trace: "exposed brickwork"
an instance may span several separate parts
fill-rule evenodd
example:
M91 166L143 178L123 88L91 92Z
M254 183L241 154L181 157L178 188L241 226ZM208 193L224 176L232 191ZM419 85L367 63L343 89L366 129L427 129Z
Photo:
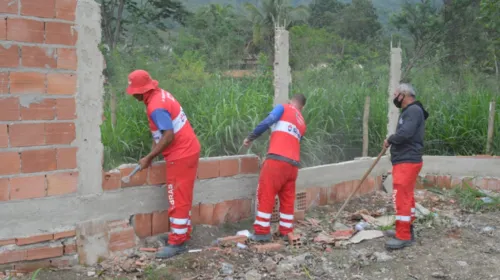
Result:
M244 156L242 157L201 158L200 161L197 176L198 180L212 179L222 177L228 177L240 175L257 174L259 171L259 158L256 156ZM162 185L166 183L166 176L167 168L165 162L154 162L151 167L146 170L141 171L137 173L131 178L129 183L122 182L121 178L130 174L136 165L126 165L120 166L117 170L113 170L103 173L103 190L114 190L127 187L134 187L148 185ZM0 145L1 143L1 134L0 135Z
M78 33L74 25L76 4L77 0L14 0L0 2L0 13L6 14L0 21L0 69L0 103L0 154L3 163L0 163L0 201L32 199L55 195L62 195L76 192L78 175L76 158L77 148L70 146L76 137L75 133L76 103L75 104L77 59L75 46Z

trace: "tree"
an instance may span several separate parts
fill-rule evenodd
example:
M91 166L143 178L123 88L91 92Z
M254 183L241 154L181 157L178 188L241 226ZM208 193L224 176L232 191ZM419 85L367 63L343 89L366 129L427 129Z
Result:
M440 43L444 29L442 18L439 12L432 4L430 0L422 0L422 2L414 5L408 2L404 4L400 13L393 15L391 22L397 29L403 31L411 36L413 40L413 51L408 63L406 65L402 74L402 79L405 79L408 75L411 69L415 66L418 61L435 53Z
M482 0L480 6L480 19L483 24L487 30L489 41L489 46L488 51L492 54L495 72L497 78L500 74L500 68L498 59L500 55L500 1L494 0Z
M342 37L362 43L367 43L370 39L375 38L382 27L379 22L377 14L371 0L353 0L352 3L342 10L342 20L339 24L338 32Z
M134 25L139 26L152 27L150 32L155 32L155 29L164 30L167 28L166 23L168 19L172 19L180 23L184 23L185 19L189 14L182 4L178 1L174 0L99 0L101 7L101 11L102 19L101 23L104 41L112 50L130 26Z
M262 49L268 49L272 54L274 50L272 47L274 42L274 32L275 26L282 26L288 29L296 23L306 22L310 14L307 7L303 6L292 7L289 1L285 0L260 0L260 5L256 5L248 3L244 6L248 14L249 21L253 27L253 38L249 45L250 48L255 52Z
M338 26L342 19L342 12L348 5L337 0L315 0L309 6L311 13L309 20L309 24L313 27L318 28L325 28L330 31L336 31Z
M187 28L188 34L183 34L183 36L190 36L190 40L182 46L178 45L183 49L194 49L211 58L209 61L211 68L219 68L222 66L228 67L235 61L240 60L243 56L246 41L251 37L251 29L246 27L243 23L240 15L236 13L233 7L230 5L211 4L207 6L204 6L197 10L187 23ZM183 40L187 38L180 38Z

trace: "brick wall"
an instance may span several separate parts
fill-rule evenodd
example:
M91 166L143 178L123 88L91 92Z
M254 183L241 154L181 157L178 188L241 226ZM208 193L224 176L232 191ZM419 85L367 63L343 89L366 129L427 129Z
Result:
M74 27L76 0L54 0L50 1L30 0L10 0L0 2L0 91L0 169L0 201L29 199L68 194L77 192L76 147L71 145L75 138L75 104L77 59L75 46L78 34Z

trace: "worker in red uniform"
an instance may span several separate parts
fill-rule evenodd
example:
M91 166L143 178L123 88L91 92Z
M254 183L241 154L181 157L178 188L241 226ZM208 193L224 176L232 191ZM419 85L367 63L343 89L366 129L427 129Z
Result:
M278 195L280 204L279 209L280 213L279 232L281 236L286 238L287 234L293 232L294 209L295 197L295 183L297 178L300 161L300 142L306 131L306 124L301 112L306 103L306 96L299 94L293 97L288 104L280 104L275 106L266 119L264 119L244 141L243 145L249 147L253 141L268 129L271 128L270 142L266 159L261 169L257 191L257 209L256 218L254 224L254 233L250 238L255 241L265 242L272 240L270 222L276 195Z
M134 70L128 77L128 84L127 93L146 104L150 130L153 138L153 150L139 161L142 170L148 168L154 158L161 154L163 155L166 163L167 198L169 202L170 232L168 236L168 244L157 253L157 258L169 258L186 250L185 243L190 239L191 225L190 220L194 186L200 153L200 144L195 133L178 101L168 92L158 87L158 81L152 79L148 72L141 70Z
M414 190L417 178L423 165L423 154L425 130L425 123L429 115L420 102L416 100L416 93L414 89L411 85L403 83L399 85L394 94L393 102L396 107L401 109L401 114L397 125L396 132L388 137L384 142L383 146L386 148L390 147L391 161L393 166L392 170L393 182L393 198L396 210L396 231L386 231L386 236L393 237L386 242L387 249L401 249L405 247L410 246L415 242L415 236L413 223L415 220L415 207Z

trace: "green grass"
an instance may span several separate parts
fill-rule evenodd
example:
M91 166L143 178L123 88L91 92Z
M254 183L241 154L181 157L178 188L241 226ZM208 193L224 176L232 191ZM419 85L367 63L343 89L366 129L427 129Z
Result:
M201 142L203 156L235 155L239 152L243 139L266 115L272 108L273 96L272 72L263 68L256 78L234 79L226 78L217 73L210 73L205 70L204 58L188 51L182 57L147 57L139 53L126 56L114 54L107 65L112 75L106 88L105 121L101 127L103 143L105 147L105 169L111 169L122 163L135 162L149 151L151 142L144 105L125 95L124 90L127 85L127 74L134 69L145 69L179 100L186 112ZM305 94L309 99L303 113L308 127L302 146L302 160L304 167L349 160L362 155L362 116L365 97L371 95L369 134L369 155L377 155L386 133L388 72L387 65L361 70L343 70L329 69L294 72L292 92ZM468 155L485 153L489 103L494 95L496 86L490 78L475 74L463 74L460 80L434 69L414 73L412 82L417 89L418 97L430 112L426 132L426 155ZM117 93L117 123L114 128L111 124L109 105L109 94L111 89ZM268 139L266 132L252 147L251 152L261 156L265 155ZM494 152L499 151L498 141L494 141ZM499 133L498 116L494 134Z
M453 189L452 192L453 195L457 200L462 209L475 212L482 211L493 211L500 210L500 197L491 197L483 193L477 189L469 186L461 186ZM489 203L483 202L480 198L484 197L488 197L493 201Z

